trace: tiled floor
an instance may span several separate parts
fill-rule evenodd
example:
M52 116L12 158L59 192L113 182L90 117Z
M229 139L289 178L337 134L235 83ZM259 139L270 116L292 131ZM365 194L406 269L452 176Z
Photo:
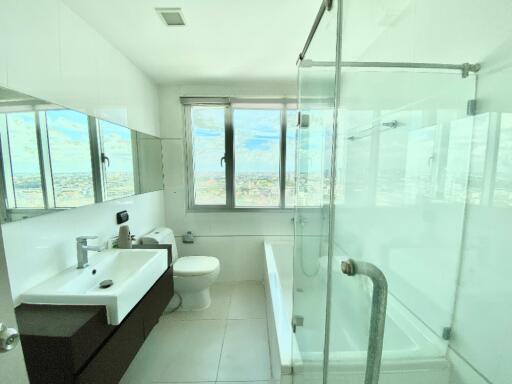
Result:
M265 297L263 285L256 282L245 282L233 284L218 284L211 287L212 304L207 310L196 312L177 312L167 315L163 315L142 347L123 378L122 384L178 383L225 384L267 384L274 383L271 379L271 374L265 304Z

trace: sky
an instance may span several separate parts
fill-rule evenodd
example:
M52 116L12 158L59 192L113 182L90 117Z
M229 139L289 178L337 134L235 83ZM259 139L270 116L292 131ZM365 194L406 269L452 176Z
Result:
M280 151L280 110L234 109L233 114L235 165L236 174L251 173L279 173ZM224 107L194 107L192 114L192 126L194 141L194 160L196 173L224 172L224 168L220 166L220 159L224 154ZM310 172L320 172L322 168L322 158L325 142L325 126L332 117L332 113L317 112L311 116L311 126L318 129L301 130L301 168ZM296 132L294 111L290 111L287 115L287 172L294 172Z
M88 123L87 115L71 110L53 110L45 112L52 166L53 173L91 173L91 164ZM34 112L18 112L6 114L0 114L0 126L4 127L7 122L8 129L13 170L16 174L39 173L39 167ZM111 160L110 171L116 172L133 170L131 131L127 128L100 120L105 150Z

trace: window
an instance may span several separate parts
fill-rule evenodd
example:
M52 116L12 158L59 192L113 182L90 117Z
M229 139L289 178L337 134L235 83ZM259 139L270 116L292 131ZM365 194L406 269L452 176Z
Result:
M267 207L276 208L280 206L280 148L281 110L247 109L236 108L233 112L234 150L234 167L235 207Z
M44 208L44 203L42 183L40 174L39 157L37 143L36 116L34 112L15 112L5 114L7 140L9 144L9 161L4 162L4 166L9 168L8 173L11 177L10 184L5 187L11 189L9 206L13 208Z
M52 178L54 206L60 208L76 207L94 203L95 199L94 193L88 121L87 115L70 110L53 110L45 112L48 141L49 154Z
M289 109L287 112L286 141L285 178L285 205L287 208L291 208L295 206L296 202L295 189L296 155L297 129L297 109Z
M104 193L104 200L110 200L135 195L135 186L134 163L132 148L132 134L129 129L103 120L98 120L99 125L101 148L101 158L103 165Z
M276 101L233 100L214 98L181 98L186 110L187 121L189 178L189 208L249 209L254 208L290 208L294 206L295 160L296 106L280 100Z
M195 106L191 108L191 126L192 134L193 182L194 200L196 205L212 206L219 205L226 205L226 181L225 160L225 113L226 109L224 106L214 107Z

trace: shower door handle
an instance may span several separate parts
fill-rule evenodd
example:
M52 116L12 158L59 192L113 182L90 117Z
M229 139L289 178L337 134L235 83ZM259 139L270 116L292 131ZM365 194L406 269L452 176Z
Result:
M388 292L387 280L382 271L373 264L365 262L358 262L350 259L341 263L341 272L348 276L363 275L368 277L372 280L373 286L372 304L367 359L365 378L364 384L378 384L379 380L382 355Z

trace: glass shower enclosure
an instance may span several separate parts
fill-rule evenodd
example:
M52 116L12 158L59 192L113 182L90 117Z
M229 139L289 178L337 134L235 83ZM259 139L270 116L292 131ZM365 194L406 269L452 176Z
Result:
M293 378L295 383L348 383L353 384L450 383L450 369L447 353L453 322L456 291L460 268L466 203L472 192L469 181L473 137L486 123L476 116L472 107L476 89L477 64L440 64L406 60L408 54L390 54L380 46L396 40L396 36L387 36L385 28L370 37L361 34L367 20L362 11L376 5L370 0L323 1L308 43L298 60L298 79L300 122L297 136L293 319ZM365 51L355 44L366 38L368 45Z

